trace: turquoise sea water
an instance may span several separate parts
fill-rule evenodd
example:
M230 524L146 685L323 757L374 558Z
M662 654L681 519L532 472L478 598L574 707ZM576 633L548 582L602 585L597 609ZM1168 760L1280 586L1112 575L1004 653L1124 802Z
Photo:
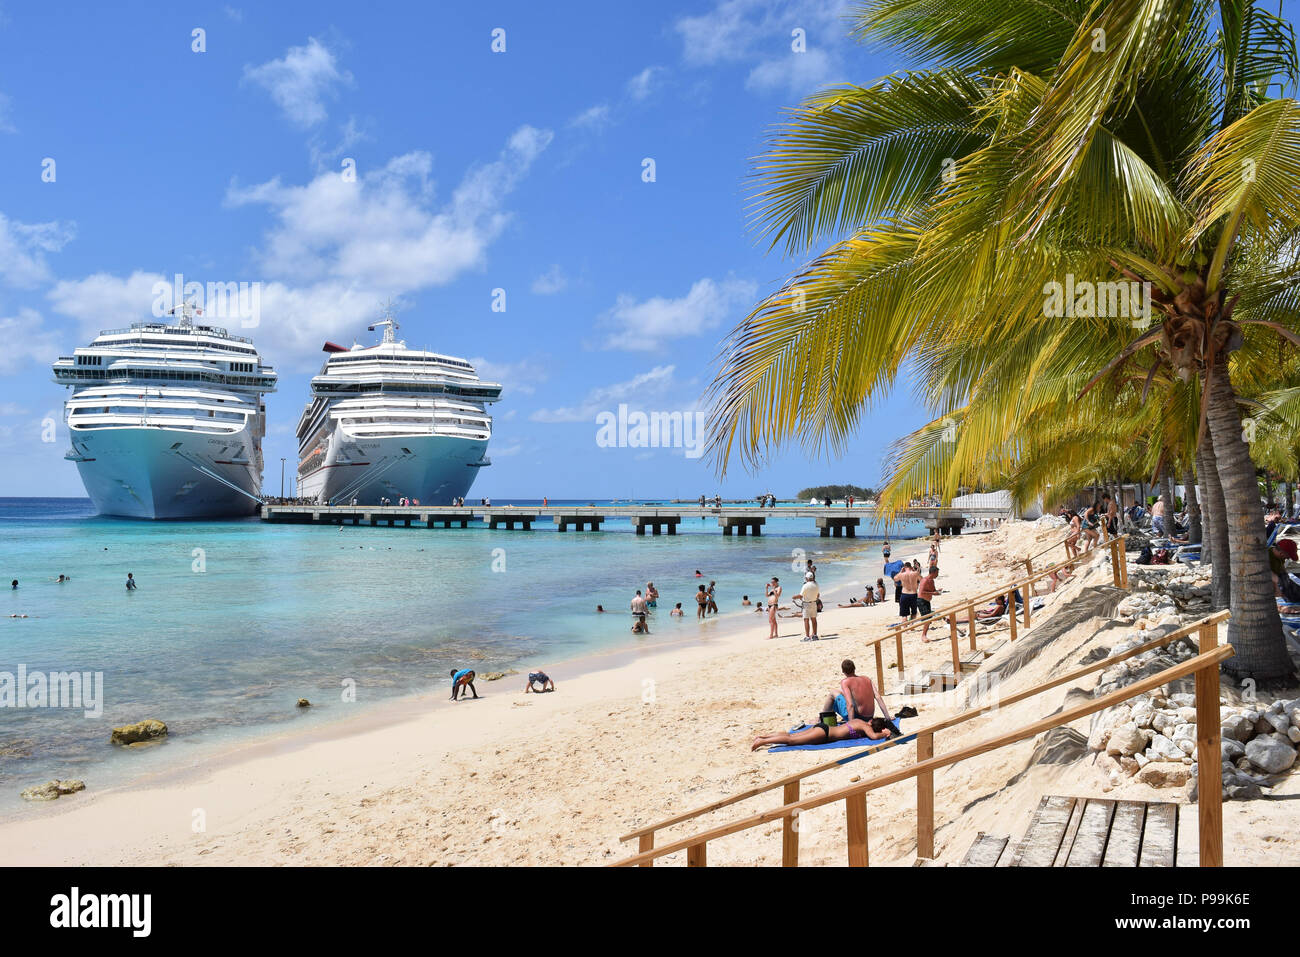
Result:
M16 809L20 789L53 778L83 778L91 789L114 785L251 736L339 718L415 692L448 693L450 668L467 666L482 672L544 667L561 682L566 661L594 652L697 639L703 632L694 615L695 569L714 581L723 619L750 625L759 617L740 607L742 593L761 601L764 581L776 574L789 588L802 578L791 566L805 554L817 563L822 588L875 579L880 573L878 541L819 539L811 519L770 518L761 538L723 537L714 519L684 521L678 536L636 537L627 521L611 521L602 532L508 531L269 525L256 519L192 522L143 522L95 517L88 499L0 499L0 578L5 586L0 621L0 672L103 672L103 714L86 718L82 710L0 707L0 808ZM110 728L149 717L165 720L172 734L162 747L123 750L109 744ZM662 592L649 637L631 636L628 601L649 580ZM513 675L499 683L479 682L479 694L517 691L524 679ZM890 530L894 539L919 536L925 530L917 523ZM355 683L356 703L343 703L344 681ZM667 611L680 600L688 617L672 620ZM140 585L129 594L123 585L129 571ZM299 696L313 701L307 713L293 707ZM594 614L598 602L611 613Z

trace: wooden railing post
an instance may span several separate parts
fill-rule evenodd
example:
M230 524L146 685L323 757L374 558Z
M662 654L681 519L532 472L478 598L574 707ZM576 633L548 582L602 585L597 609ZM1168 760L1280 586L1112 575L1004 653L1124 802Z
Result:
M1111 555L1113 578L1113 583L1115 587L1121 587L1121 576L1120 561L1117 541L1112 541L1109 545Z
M897 668L900 680L904 673L903 642L901 629L895 633L896 652L897 660Z
M1034 580L1027 580L1024 586L1023 625L1027 630L1031 625L1031 618L1030 611L1031 599L1034 593Z
M799 834L798 829L798 811L794 814L785 818L783 824L782 853L782 867L798 867ZM784 786L783 797L783 804L788 805L798 802L800 795L800 783L796 781Z
M956 635L951 635L951 647L952 663L954 671L954 681L958 683L961 679L961 669L960 652ZM972 644L974 632L971 628Z
M858 793L845 798L846 813L848 863L850 867L869 867L869 860L867 830L867 809L865 793Z
M1202 668L1195 673L1197 724L1198 812L1200 867L1222 867L1223 861L1220 701L1219 668L1215 666ZM1213 650L1218 644L1217 625L1202 625L1199 631L1199 654Z
M687 867L702 867L707 866L707 842L694 843L687 848Z
M951 642L955 646L959 636L958 635L957 614L955 611L948 616Z
M1008 604L1007 613L1009 623L1010 635L1010 640L1014 642L1018 638L1017 629L1017 615L1015 605L1015 598L1017 589L1011 588L1007 595Z
M917 774L917 858L934 858L934 796L933 771ZM920 763L934 756L933 732L918 733L916 741L916 762Z
M1117 545L1118 551L1118 566L1120 571L1121 581L1121 588L1128 589L1128 578L1126 552L1126 539L1121 539Z
M653 850L654 846L654 831L640 836L638 846L641 853ZM639 866L646 867L651 867L654 861L647 861Z
M883 670L883 661L881 648L879 640L874 645L878 689L879 689L883 695L885 689Z

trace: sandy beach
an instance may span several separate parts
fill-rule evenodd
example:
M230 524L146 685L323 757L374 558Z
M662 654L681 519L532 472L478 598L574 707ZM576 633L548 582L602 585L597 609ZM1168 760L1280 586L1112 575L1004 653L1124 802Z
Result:
M846 595L831 595L820 621L826 640L804 643L799 619L781 619L781 638L768 641L765 615L728 635L704 625L699 641L587 663L576 677L563 663L537 661L557 682L556 694L522 694L523 675L478 684L481 700L451 703L445 687L403 702L386 712L230 750L218 759L108 791L87 791L23 810L0 825L0 864L592 865L611 862L636 850L617 839L630 830L827 760L846 752L751 753L749 743L758 732L783 730L815 717L822 699L838 683L840 659L856 658L861 673L873 674L874 656L862 644L896 619L893 601L868 609L836 609ZM940 863L958 863L979 830L1019 835L1044 794L1186 801L1186 789L1153 789L1133 779L1116 785L1095 753L1063 765L1051 763L1030 740L948 768L936 775L936 852ZM1113 647L1131 628L1107 615L1078 616L1072 603L1085 589L1110 582L1110 566L1100 554L1045 603L1019 648L1064 609L1077 618L1003 684L1011 692L1073 667L1095 647ZM1059 532L1030 523L1011 523L991 534L944 539L941 554L943 601L973 594L1015 575L1010 564L1059 539ZM1300 784L1293 775L1260 800L1225 802L1225 864L1300 864L1300 850L1283 811ZM869 802L872 865L912 865L915 852L915 789L906 783L876 791ZM1072 694L1066 685L944 732L935 741L941 753L1052 713ZM801 824L801 864L844 863L843 809L834 805L805 814ZM709 847L710 864L780 863L780 827L774 823ZM915 746L905 744L806 781L806 797L914 761ZM886 695L893 711L910 701L921 712L904 729L921 726L962 706L961 694L902 696L895 672L887 672ZM923 645L914 634L907 639L907 666L939 665L949 653L947 641ZM697 830L780 804L776 792L696 821ZM1182 814L1180 854L1195 856L1195 812ZM896 543L894 557L925 559L925 542ZM885 666L893 664L892 642L885 646ZM1015 650L1006 645L985 667ZM1095 674L1078 687L1089 693Z

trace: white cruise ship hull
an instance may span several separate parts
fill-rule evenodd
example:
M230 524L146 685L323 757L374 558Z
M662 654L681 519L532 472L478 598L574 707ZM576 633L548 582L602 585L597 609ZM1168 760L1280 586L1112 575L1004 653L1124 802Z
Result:
M261 461L253 443L253 429L246 427L238 433L217 435L159 428L74 429L73 434L74 451L67 456L77 463L84 487L101 515L148 519L186 519L247 516L256 512L261 484Z
M299 496L323 503L346 504L355 498L359 504L374 505L383 497L394 501L406 496L428 505L450 504L452 499L468 493L484 462L488 440L436 435L345 438L337 431L332 438L330 451L321 467L299 477Z

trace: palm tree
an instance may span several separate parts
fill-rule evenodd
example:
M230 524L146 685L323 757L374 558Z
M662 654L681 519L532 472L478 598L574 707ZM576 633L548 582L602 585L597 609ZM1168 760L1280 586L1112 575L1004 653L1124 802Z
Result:
M1234 383L1252 383L1277 364L1275 333L1299 344L1295 290L1300 279L1300 104L1267 95L1272 77L1297 80L1296 45L1290 25L1250 3L1197 0L1115 0L1101 7L1070 0L938 6L927 0L869 0L857 15L858 33L934 65L928 70L891 75L868 87L838 87L805 100L756 164L755 223L794 255L845 233L757 308L726 340L712 394L713 451L724 470L732 455L759 463L772 446L796 438L812 453L844 448L867 405L890 388L905 369L918 375L944 435L970 428L979 441L940 443L891 485L901 496L926 486L899 481L944 474L947 489L1013 470L1034 425L1068 421L1042 412L1072 400L1085 411L1093 394L1113 403L1126 390L1156 404L1172 395L1164 380L1186 382L1199 412L1190 446L1155 470L1196 460L1216 567L1229 570L1233 672L1269 681L1292 673L1272 595L1258 490ZM1140 310L1128 290L1149 292Z

